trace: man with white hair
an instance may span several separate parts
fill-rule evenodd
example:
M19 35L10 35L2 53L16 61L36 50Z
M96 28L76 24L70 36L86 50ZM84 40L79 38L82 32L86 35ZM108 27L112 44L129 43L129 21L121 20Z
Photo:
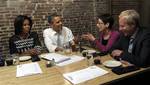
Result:
M126 11L122 11L119 16L119 30L122 34L118 42L112 47L111 51L111 55L112 57L126 61L137 66L144 67L150 66L150 29L145 28L140 26L139 20L140 18L139 14L134 10L124 10Z

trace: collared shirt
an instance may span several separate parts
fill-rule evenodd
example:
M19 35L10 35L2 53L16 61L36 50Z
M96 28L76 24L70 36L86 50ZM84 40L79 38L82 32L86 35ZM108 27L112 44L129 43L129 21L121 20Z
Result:
M54 28L48 28L43 31L44 42L46 46L49 51L50 52L54 52L57 47L58 43L57 44L58 37L58 33L57 32L52 29ZM63 47L63 44L71 41L75 38L74 37L71 30L70 29L66 27L62 27L62 29L59 36L60 40L60 46Z
M136 36L139 29L138 27L137 29L134 33L130 38L128 50L129 53L132 53L133 45L133 41L134 41Z

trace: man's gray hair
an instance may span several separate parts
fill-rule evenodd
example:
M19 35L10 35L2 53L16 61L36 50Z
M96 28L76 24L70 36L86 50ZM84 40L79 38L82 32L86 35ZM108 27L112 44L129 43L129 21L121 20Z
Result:
M138 12L134 10L124 10L126 11L122 11L119 16L119 17L123 17L127 20L127 24L130 25L140 26L139 25L139 21L140 17Z

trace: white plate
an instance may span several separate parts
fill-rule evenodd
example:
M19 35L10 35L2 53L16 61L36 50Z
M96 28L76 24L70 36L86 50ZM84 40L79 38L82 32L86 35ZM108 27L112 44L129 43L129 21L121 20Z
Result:
M94 50L84 50L81 52L88 52L90 54L97 52Z
M122 65L122 63L118 61L114 60L110 60L106 61L102 64L105 65L107 67L117 67Z
M97 51L93 50L88 50L89 55L91 53L95 53Z
M31 56L21 56L20 58L19 56L19 61L25 61L31 59Z

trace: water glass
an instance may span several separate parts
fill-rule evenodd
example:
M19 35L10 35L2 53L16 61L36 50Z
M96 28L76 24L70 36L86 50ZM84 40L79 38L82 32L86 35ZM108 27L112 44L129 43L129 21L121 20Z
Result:
M85 57L89 54L88 53L87 51L82 51L82 56Z
M86 56L87 64L88 66L92 66L94 63L93 55L89 54Z
M19 65L20 61L19 60L19 56L15 54L9 55L11 54L7 55L5 59L7 66L14 65Z
M13 64L15 65L19 65L20 63L19 56L15 54L14 54L10 56L14 57L13 58Z
M71 54L72 52L71 46L69 42L68 43L64 43L63 47L64 49L64 53L67 54Z
M5 58L6 64L8 66L13 65L13 57L11 55L7 55Z

